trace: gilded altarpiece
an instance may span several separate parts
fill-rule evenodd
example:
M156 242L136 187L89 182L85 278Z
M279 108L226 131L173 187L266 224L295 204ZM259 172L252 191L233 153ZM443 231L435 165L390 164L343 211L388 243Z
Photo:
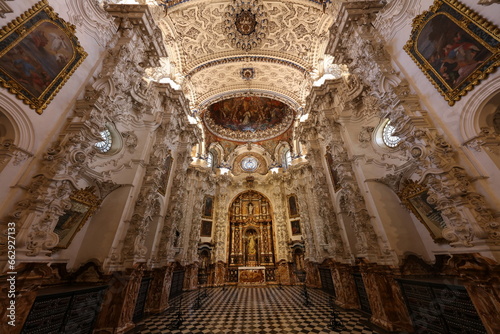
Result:
M249 191L239 195L231 205L229 214L230 222L230 240L229 267L264 267L274 266L274 254L272 224L271 210L269 201L262 195L253 191Z

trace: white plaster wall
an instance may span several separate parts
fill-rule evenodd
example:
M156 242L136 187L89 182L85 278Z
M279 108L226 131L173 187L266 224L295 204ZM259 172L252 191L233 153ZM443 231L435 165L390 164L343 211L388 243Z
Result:
M84 235L80 243L75 239L68 250L61 255L71 259L67 266L70 268L77 268L91 259L98 259L102 263L109 254L114 240L116 236L124 215L128 200L131 195L133 188L129 186L124 186L114 191L105 198L100 208L86 224L89 228L85 231L80 231L79 234Z
M422 239L426 237L424 233L429 233L424 229L426 231L419 231L409 212L401 205L398 196L389 188L381 183L369 182L367 185L373 202L376 207L378 217L379 217L388 240L391 247L396 253L400 259L407 253L419 254L426 260L431 260L432 256L426 245L430 246L434 242L424 244Z

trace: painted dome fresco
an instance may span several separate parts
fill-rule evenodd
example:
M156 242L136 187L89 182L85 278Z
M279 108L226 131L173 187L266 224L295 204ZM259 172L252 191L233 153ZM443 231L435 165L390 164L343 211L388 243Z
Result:
M203 119L206 126L213 134L221 138L235 141L248 142L253 142L271 139L282 134L291 126L294 118L294 112L289 106L279 101L264 97L250 96L225 99L209 106L203 115Z

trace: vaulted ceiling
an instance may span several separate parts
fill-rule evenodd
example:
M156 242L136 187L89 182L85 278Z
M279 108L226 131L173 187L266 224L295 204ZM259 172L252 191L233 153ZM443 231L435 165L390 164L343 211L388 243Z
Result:
M307 0L190 0L179 1L169 1L161 25L170 62L180 75L182 89L189 100L193 109L202 111L212 104L230 97L253 95L268 97L284 102L297 111L302 107L314 81L323 68L324 53L328 42L328 32L334 17L330 11L332 5L326 6L321 1Z

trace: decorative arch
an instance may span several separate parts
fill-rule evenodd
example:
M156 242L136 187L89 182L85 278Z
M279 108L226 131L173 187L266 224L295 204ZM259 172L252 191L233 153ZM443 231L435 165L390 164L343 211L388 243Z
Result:
M32 124L25 114L25 112L9 99L4 96L0 96L0 171L2 171L13 158L13 165L17 166L20 163L33 155L32 150L33 150L35 136Z
M485 122L487 115L493 113L489 105L500 99L500 77L497 77L486 85L481 86L484 87L471 96L471 97L464 106L460 119L460 131L464 144L481 134L481 127L485 126Z
M0 112L8 119L11 124L14 134L13 138L14 142L13 143L18 148L30 152L34 151L35 137L35 131L32 123L26 115L26 112L22 109L14 102L6 96L0 94Z
M489 175L491 181L496 182L500 165L500 123L500 83L500 76L491 82L476 94L465 104L460 120L460 131L462 138L462 145L469 149L465 150L471 159L476 160L476 167L482 174ZM497 187L498 183L494 183L493 187Z
M292 153L292 148L290 144L288 142L282 141L276 147L274 155L275 155L275 161L279 164L284 168L286 169L286 168L290 167L291 163Z
M220 143L216 142L218 143L213 143L208 147L207 152L207 161L208 159L208 154L212 154L213 158L213 162L212 167L209 167L212 169L220 165L224 160L224 150Z

